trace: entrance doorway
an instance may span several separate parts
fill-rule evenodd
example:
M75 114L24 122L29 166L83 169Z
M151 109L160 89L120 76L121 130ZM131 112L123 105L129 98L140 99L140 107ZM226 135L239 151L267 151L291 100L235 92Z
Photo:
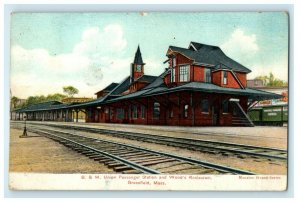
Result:
M219 125L220 113L220 106L218 102L215 102L212 106L212 119L213 125Z

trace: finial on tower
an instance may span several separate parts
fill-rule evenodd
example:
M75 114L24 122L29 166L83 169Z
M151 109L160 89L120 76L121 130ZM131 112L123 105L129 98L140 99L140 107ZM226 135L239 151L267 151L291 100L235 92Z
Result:
M145 64L143 62L141 53L139 45L138 46L137 51L136 51L134 60L134 64L140 65Z

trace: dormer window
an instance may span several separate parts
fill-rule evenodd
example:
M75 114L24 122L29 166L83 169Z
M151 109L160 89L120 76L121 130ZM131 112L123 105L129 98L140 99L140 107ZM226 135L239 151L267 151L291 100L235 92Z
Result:
M205 82L207 83L211 83L211 69L207 68L205 68Z
M228 72L227 71L223 71L223 84L226 85L227 85L228 79Z
M179 67L180 81L181 82L185 82L189 81L189 71L190 65L183 65Z

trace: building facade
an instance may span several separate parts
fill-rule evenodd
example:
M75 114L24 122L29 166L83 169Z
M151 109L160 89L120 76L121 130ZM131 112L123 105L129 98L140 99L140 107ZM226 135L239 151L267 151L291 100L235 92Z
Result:
M140 47L137 50L133 62L130 66L130 75L122 81L118 83L113 83L97 93L97 100L68 106L62 109L62 111L84 109L86 112L86 122L115 123L162 125L197 126L254 126L246 113L249 106L253 103L260 100L278 98L282 96L273 93L247 88L247 74L252 71L225 55L219 47L193 42L191 42L187 48L169 46L166 52L165 70L158 76L145 75L143 70L147 67L142 58ZM19 113L30 113L31 111L25 109ZM54 111L46 108L41 111Z

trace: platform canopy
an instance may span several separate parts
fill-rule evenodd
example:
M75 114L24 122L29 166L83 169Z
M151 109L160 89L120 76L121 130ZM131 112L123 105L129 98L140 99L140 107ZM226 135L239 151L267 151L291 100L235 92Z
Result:
M106 103L109 103L122 100L131 99L136 99L140 97L148 97L158 95L166 94L176 92L188 91L189 92L198 92L211 93L226 94L246 96L248 96L248 99L254 100L256 101L274 99L278 99L282 98L282 96L278 94L268 92L249 88L242 89L228 88L221 87L210 83L196 82L192 82L179 86L171 88L170 88L163 86L159 86L151 88L149 88L130 94L115 99L107 100Z
M217 93L228 94L245 96L249 96L249 99L261 100L274 99L278 99L282 98L282 96L277 94L259 90L248 88L242 89L230 88L226 88L215 85L211 83L197 82L191 82L186 84L172 88L168 88L168 89L151 93L152 92L147 93L150 95L166 93L182 91L194 91L198 92Z
M30 105L27 107L19 109L16 109L15 112L20 113L30 112L43 111L52 110L61 109L65 109L70 108L71 105L75 105L72 103L63 103L56 101L47 101L49 102L44 102Z
M125 95L121 95L121 94L117 92L123 92L128 86L128 78L127 78L113 89L110 93L103 97L92 101L81 103L72 103L64 104L60 102L54 101L47 102L31 105L25 108L14 110L18 113L40 111L54 110L67 109L77 109L89 107L93 107L108 103L113 103L119 101L125 100L136 99L144 97L149 97L159 95L167 94L175 92L197 92L210 93L225 94L234 95L247 96L249 100L253 101L257 101L275 99L279 99L283 97L278 94L268 92L255 89L248 88L242 89L230 88L226 88L215 85L211 83L197 82L192 82L182 85L170 88L169 88L164 84L162 76L158 76L152 83L143 89L139 91Z

